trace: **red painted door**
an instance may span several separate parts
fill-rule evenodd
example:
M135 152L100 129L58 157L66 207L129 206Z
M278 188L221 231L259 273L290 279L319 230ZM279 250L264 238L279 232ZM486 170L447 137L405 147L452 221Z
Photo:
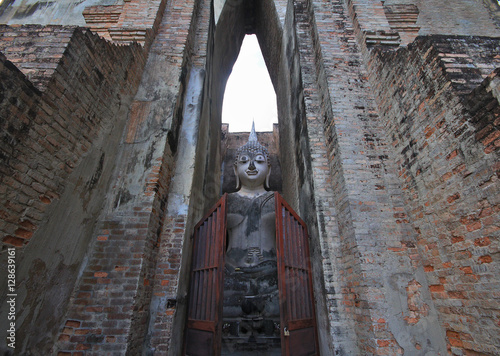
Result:
M222 324L222 303L223 291L224 259L226 247L226 196L225 194L203 219L196 225L193 240L193 254L189 295L188 314L184 348L184 354L188 356L216 356L220 354Z
M300 356L319 355L314 302L313 295L308 235L306 225L278 193L275 193L276 211L276 223L278 266L278 275L280 299L281 334L282 352L284 356Z

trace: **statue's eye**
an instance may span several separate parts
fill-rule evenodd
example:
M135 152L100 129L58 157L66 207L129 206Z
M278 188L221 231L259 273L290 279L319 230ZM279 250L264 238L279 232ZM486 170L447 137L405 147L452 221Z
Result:
M266 159L265 158L262 154L260 154L256 156L255 159L256 162L261 162L259 163L265 162Z
M244 163L248 161L249 159L249 157L245 155L241 155L243 156L240 156L239 161Z

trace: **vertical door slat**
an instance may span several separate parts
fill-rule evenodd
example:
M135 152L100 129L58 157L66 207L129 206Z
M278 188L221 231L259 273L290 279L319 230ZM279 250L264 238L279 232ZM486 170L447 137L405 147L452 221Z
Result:
M304 223L279 194L275 192L278 269L278 275L280 299L281 332L282 352L283 356L314 355L319 355L319 351L312 284L312 273L310 261L307 230Z
M193 245L191 279L190 286L186 328L183 355L199 355L216 356L220 354L222 326L221 322L222 304L223 272L226 232L226 193L201 221L196 225L193 237Z

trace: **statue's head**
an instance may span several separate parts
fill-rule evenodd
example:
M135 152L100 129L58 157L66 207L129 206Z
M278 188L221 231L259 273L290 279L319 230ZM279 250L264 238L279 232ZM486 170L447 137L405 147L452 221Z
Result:
M267 189L269 188L269 178L271 170L268 150L258 142L254 126L252 124L252 130L249 136L248 142L237 150L234 165L234 169L236 177L236 181L237 189L239 190L243 187L252 190L263 187Z

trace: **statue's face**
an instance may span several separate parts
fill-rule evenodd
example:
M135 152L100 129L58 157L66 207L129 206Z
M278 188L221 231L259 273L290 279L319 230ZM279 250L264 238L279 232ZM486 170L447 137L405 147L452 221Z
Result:
M241 152L236 163L235 172L238 175L241 185L250 188L256 188L263 185L269 172L268 160L265 154L261 152L250 153L248 152Z

